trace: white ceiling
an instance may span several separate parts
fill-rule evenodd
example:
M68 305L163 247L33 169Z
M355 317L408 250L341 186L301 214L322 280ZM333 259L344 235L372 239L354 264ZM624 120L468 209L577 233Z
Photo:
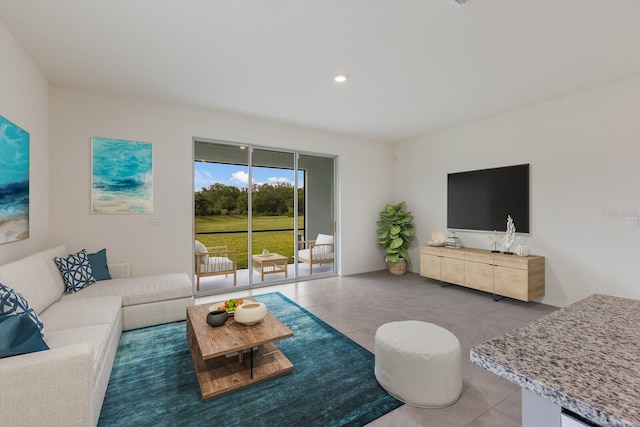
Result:
M381 140L397 141L624 79L640 75L640 0L471 0L463 8L450 0L0 0L0 21L5 24L51 82L131 94L195 106L215 108ZM331 79L337 73L349 73L350 80L341 86Z

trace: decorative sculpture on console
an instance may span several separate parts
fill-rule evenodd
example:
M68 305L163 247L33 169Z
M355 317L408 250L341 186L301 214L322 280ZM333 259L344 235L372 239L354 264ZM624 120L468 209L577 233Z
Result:
M489 240L491 241L491 246L493 246L493 250L490 252L495 253L499 253L499 252L498 248L503 238L498 236L497 232L498 231L494 230L494 234L491 236L489 236Z
M507 225L506 234L504 238L504 242L505 250L504 254L514 254L508 250L513 244L515 240L515 233L516 229L512 219L510 215L508 215L507 220Z

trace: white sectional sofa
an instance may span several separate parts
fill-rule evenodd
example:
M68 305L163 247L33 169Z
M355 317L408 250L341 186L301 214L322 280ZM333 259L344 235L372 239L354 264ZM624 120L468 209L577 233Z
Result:
M44 326L44 339L50 350L0 358L0 425L8 426L93 426L97 424L118 344L122 331L185 319L187 307L194 304L191 281L186 274L164 274L142 277L117 277L127 274L128 268L109 268L114 279L97 282L73 294L65 295L65 285L53 257L67 257L68 253L64 246L59 246L4 265L0 266L0 282L20 293L39 316Z

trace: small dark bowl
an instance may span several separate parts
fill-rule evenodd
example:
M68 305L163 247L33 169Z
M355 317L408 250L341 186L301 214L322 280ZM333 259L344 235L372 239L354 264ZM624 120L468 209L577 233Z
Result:
M207 316L207 323L214 327L222 326L228 319L229 315L226 311L222 310L214 310L216 311L209 312Z

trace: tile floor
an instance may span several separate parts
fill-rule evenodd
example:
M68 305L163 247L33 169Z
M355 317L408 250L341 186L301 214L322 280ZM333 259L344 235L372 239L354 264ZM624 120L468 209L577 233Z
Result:
M508 427L521 425L521 392L518 386L482 369L469 361L469 351L471 347L519 327L558 308L533 302L528 303L507 299L494 302L491 294L452 285L442 288L438 282L425 279L414 273L403 276L392 276L386 270L364 274L329 278L258 288L252 290L197 298L196 303L210 303L237 296L255 295L277 291L287 296L367 349L374 352L374 335L379 326L389 321L414 319L433 323L446 328L455 334L461 342L463 353L463 389L460 399L453 405L440 409L423 409L405 405L370 423L369 427L404 426L431 426Z
M245 286L249 283L249 274L251 274L251 279L254 286L268 285L269 283L287 281L295 282L295 268L294 264L288 264L287 275L288 276L286 280L284 273L270 274L266 274L262 283L260 273L254 270L244 269L237 270L236 282L238 287ZM216 276L206 276L201 278L200 283L200 291L202 294L227 292L233 291L233 275L223 276L225 275L218 275ZM333 270L333 263L328 264L314 265L312 276L332 274ZM310 279L309 265L301 262L298 266L298 277L305 279Z

